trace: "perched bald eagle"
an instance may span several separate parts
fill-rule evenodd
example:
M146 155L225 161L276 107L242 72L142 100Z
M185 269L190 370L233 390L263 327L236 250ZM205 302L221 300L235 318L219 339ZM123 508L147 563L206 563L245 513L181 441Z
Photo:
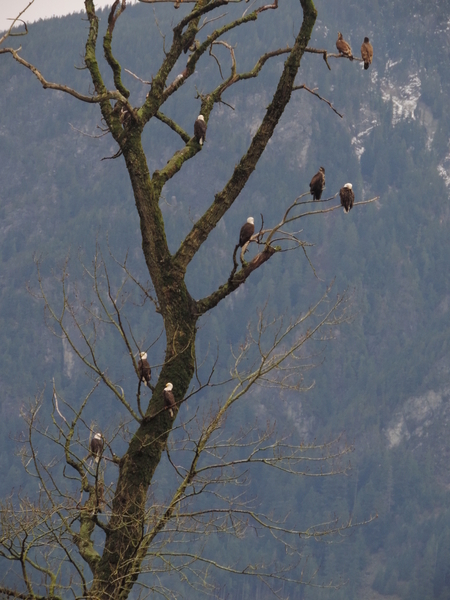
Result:
M196 139L196 140L202 147L204 140L205 142L205 137L207 128L203 115L200 114L196 120L194 126L194 135Z
M352 189L352 183L346 183L340 190L340 200L346 214L349 212L353 206L354 202L354 193Z
M90 456L95 457L95 463L98 463L101 457L103 451L104 443L103 437L101 433L96 433L91 440L90 445Z
M313 196L313 200L320 200L323 190L325 186L325 169L321 166L318 171L313 177L310 183L310 192Z
M170 411L169 412L169 413L172 418L174 414L173 410L176 408L176 404L172 390L173 388L173 384L171 383L167 383L164 389L163 394L164 399L165 409Z
M353 57L351 48L349 44L344 40L341 32L338 32L338 40L337 38L336 46L340 54L347 57L352 61L353 61Z
M241 227L239 241L239 246L242 247L249 241L253 234L255 229L254 222L254 217L249 217L244 225Z
M372 62L373 54L373 48L369 41L369 37L365 37L363 43L361 47L361 56L364 62L364 69L367 70Z
M138 371L140 379L146 386L150 383L151 375L151 368L148 362L147 357L147 352L140 352L140 359L138 362Z

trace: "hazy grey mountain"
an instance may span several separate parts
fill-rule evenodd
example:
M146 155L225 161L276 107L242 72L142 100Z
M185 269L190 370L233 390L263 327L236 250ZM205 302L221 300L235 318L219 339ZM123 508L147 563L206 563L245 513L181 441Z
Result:
M253 483L269 505L291 499L285 506L303 523L319 522L336 514L363 520L376 513L379 518L336 545L308 545L310 572L320 566L318 581L347 582L343 588L330 590L307 587L289 592L290 599L447 599L450 595L450 513L448 509L450 478L448 428L450 409L450 207L449 95L450 2L388 1L332 3L317 1L319 16L311 45L334 52L337 32L342 31L356 55L366 34L374 46L374 60L368 71L345 60L330 60L330 72L319 54L304 56L298 82L317 89L343 116L342 120L323 102L304 91L298 91L242 196L205 245L188 274L201 296L228 276L240 226L251 213L258 225L260 212L271 223L282 206L309 189L309 181L320 165L326 167L326 195L334 195L345 182L352 181L357 201L379 195L377 204L306 220L303 236L315 246L308 250L317 278L303 255L286 254L269 263L208 318L198 347L206 353L209 338L223 340L222 352L241 339L246 324L266 301L273 313L304 311L334 278L337 292L347 290L353 299L353 321L339 330L317 362L323 364L306 375L315 388L299 398L294 409L264 393L245 409L248 417L290 419L295 434L306 441L330 439L344 431L354 446L352 477L319 481L304 480L277 496L281 481ZM77 257L90 264L97 240L105 253L108 243L120 259L128 252L135 271L147 280L140 252L140 232L129 181L121 158L101 161L117 152L109 136L100 137L102 126L97 109L41 87L32 75L2 55L0 62L0 274L1 492L28 485L9 438L23 427L19 418L20 405L44 389L48 396L53 377L69 397L82 392L84 371L66 344L47 331L42 302L30 295L26 287L38 288L33 256L41 258L44 281L56 299L58 284L52 277L70 253L70 275L87 297L90 289ZM227 179L268 103L280 62L266 65L262 79L233 89L222 105L209 122L206 147L166 189L163 211L173 249ZM88 73L73 68L81 65L86 24L78 15L36 23L21 41L23 56L39 66L47 78L89 91ZM117 55L123 66L148 81L164 51L150 6L129 6L116 33ZM293 16L280 9L238 45L236 52L241 68L249 67L268 41L276 48L289 44ZM191 134L198 109L195 87L202 90L203 77L220 78L216 64L212 60L205 74L196 74L182 97L171 98L167 109ZM146 143L152 170L164 165L179 143L157 124L151 127ZM231 597L269 598L264 589L249 583L227 589ZM170 36L173 8L157 7L160 26ZM129 75L126 81L138 103L145 97L147 87ZM106 418L114 410L105 400ZM195 182L202 176L201 193Z

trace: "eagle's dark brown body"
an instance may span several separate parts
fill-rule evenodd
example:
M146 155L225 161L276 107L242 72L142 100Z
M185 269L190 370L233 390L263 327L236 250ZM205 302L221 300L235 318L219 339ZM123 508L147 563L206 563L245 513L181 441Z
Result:
M336 44L337 49L339 53L347 57L352 61L353 59L352 51L350 45L344 40L341 32L338 32L338 38Z
M140 379L146 386L150 383L151 375L151 368L147 359L147 353L141 353L141 358L138 363L138 371Z
M255 228L254 223L248 221L241 227L239 241L239 246L242 247L248 242L254 233Z
M171 383L167 383L165 387L163 394L165 409L170 411L169 412L170 416L173 417L174 415L174 411L176 408L176 404L173 392L172 393L173 386Z
M353 206L354 202L354 193L352 189L352 184L346 183L340 190L340 200L346 214L349 212Z
M372 62L373 54L373 48L369 41L369 37L365 37L363 43L361 47L361 56L364 62L364 69L367 70Z
M199 115L194 124L194 135L197 142L202 146L205 139L207 127L206 124L202 115Z
M104 441L102 435L98 433L91 439L90 446L90 452L91 456L95 456L95 462L98 463L102 454L104 445Z
M322 167L320 167L318 172L314 175L310 183L310 192L313 196L313 200L320 200L323 190L325 186L325 169Z

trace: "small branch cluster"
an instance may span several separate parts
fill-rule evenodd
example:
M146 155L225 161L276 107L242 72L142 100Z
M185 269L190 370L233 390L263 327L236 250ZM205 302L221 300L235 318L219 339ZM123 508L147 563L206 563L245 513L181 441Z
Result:
M304 200L309 194L305 193L297 197L294 201L286 210L281 221L274 227L265 229L261 228L259 232L254 234L250 240L242 247L241 254L242 268L238 271L238 264L236 260L236 247L233 257L233 268L226 283L220 286L218 290L206 297L197 301L196 308L199 314L203 314L208 311L243 284L253 272L268 260L276 253L289 251L299 248L303 251L315 274L314 268L307 254L307 248L314 245L300 238L303 229L291 231L288 227L305 217L332 212L341 208L341 203L327 208L317 208L318 202L327 203L335 200L338 194L328 198L316 201L310 199ZM263 249L248 263L244 261L244 255L250 243L255 243ZM356 202L353 206L369 204L379 200L378 196L364 201ZM311 205L315 206L311 211Z
M137 385L140 380L138 369L138 355L143 349L147 350L157 343L160 335L150 343L146 343L141 331L139 339L135 334L125 313L126 306L131 303L136 307L142 307L149 299L158 311L158 305L147 287L143 286L129 270L126 259L121 263L112 258L122 271L124 276L120 285L114 290L101 252L98 247L91 268L81 263L86 278L94 294L95 303L81 299L82 294L77 286L71 285L68 272L68 258L58 279L61 286L62 306L58 309L52 303L47 294L41 272L39 259L35 260L38 274L39 292L29 291L36 297L44 301L46 309L47 325L52 334L60 338L69 345L73 352L98 380L103 382L107 388L124 407L135 421L141 422L142 411L138 414L131 405L122 386L108 374L108 369L102 366L99 357L101 353L97 347L98 343L103 337L102 328L111 326L125 346L133 369L136 375L137 400L139 408L141 401L141 387Z

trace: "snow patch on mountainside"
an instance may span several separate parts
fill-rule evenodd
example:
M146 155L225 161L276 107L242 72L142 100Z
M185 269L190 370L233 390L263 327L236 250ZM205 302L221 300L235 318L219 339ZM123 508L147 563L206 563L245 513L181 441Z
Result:
M364 140L377 125L378 127L377 114L369 109L367 106L362 106L360 110L360 118L358 124L354 128L357 132L352 138L351 143L354 147L355 152L359 161L364 151Z
M444 159L443 163L439 164L437 168L438 172L443 179L446 186L449 187L450 185L450 155Z
M366 136L378 125L376 119L365 119L361 124L365 129L352 138L351 143L355 148L355 152L359 160L364 152L363 139Z
M422 106L419 115L418 111L418 105L421 94L421 81L417 72L412 72L403 85L399 84L397 75L391 74L395 66L402 63L402 59L396 61L388 60L386 64L386 76L380 78L378 73L374 68L371 73L371 81L373 85L379 88L382 97L385 102L392 101L393 105L393 111L392 124L395 125L403 119L410 118L415 120L419 116L427 129L428 135L428 145L430 148L435 132L435 123L430 121ZM362 118L357 127L358 131L352 138L351 142L354 147L356 154L359 160L364 152L364 139L378 124L375 113L371 113L367 108L361 108Z
M409 118L415 119L415 112L419 98L421 94L421 81L417 74L411 74L407 84L403 86L397 86L393 81L386 77L382 78L380 84L382 96L384 101L392 100L393 106L393 117L392 121L394 125L404 118Z
M411 398L406 401L398 412L394 415L385 431L386 440L390 449L397 447L402 441L407 441L414 437L417 438L427 437L430 427L437 423L445 422L449 419L450 399L450 388L445 388L436 392L432 390L420 396Z

